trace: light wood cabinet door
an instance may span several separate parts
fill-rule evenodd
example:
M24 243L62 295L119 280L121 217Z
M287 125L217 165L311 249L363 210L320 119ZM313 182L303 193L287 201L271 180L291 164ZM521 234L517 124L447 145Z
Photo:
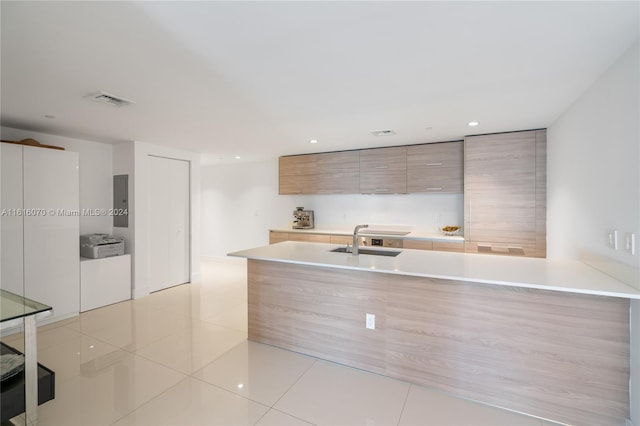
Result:
M467 242L467 251L494 253L500 253L538 257L546 257L546 219L543 215L546 211L546 179L544 172L546 161L546 139L544 130L473 136L465 138L464 186L465 190L465 234Z
M428 250L440 251L465 252L465 245L464 241L439 241L417 240L405 239L403 243L403 248L409 249Z
M360 193L368 194L375 193L382 194L407 193L407 147L394 147L389 148L368 149L360 151Z
M285 241L313 242L318 243L344 244L351 243L351 237L326 234L314 234L294 232L289 233L276 231L270 231L269 236L269 244L273 244Z
M339 152L316 154L316 194L350 194L359 192L359 151L345 151Z
M331 235L330 236L330 242L331 244L350 245L352 244L353 240L352 236Z
M412 146L407 148L407 189L408 193L417 192L435 192L454 193L463 192L463 141L458 142L436 143Z
M289 234L285 232L270 231L269 236L269 244L273 244L281 242L288 241L289 239Z
M288 236L290 241L308 242L323 243L330 243L330 235L326 234L311 234L293 233L289 233Z
M403 248L409 249L424 250L432 250L433 248L433 242L428 240L415 240L405 239L403 242Z
M462 252L466 251L465 250L465 241L456 242L458 241L433 241L433 250L438 251Z
M316 155L299 155L297 156L288 156L279 158L279 194L283 195L298 194L312 194L316 192Z

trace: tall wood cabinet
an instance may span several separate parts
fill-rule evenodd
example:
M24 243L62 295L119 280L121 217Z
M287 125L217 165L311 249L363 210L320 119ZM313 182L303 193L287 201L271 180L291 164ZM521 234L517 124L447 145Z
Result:
M465 226L466 251L492 253L536 257L546 257L546 129L465 137L464 156Z
M0 284L2 288L35 300L53 307L53 319L62 319L79 314L79 304L79 154L74 152L2 143L0 147L1 169L1 189L0 206L2 210L1 263Z

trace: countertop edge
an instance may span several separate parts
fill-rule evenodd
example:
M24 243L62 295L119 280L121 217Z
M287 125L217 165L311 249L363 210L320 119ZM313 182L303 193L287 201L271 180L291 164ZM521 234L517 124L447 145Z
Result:
M292 264L358 271L439 279L455 281L464 281L485 284L524 288L580 294L640 300L640 291L597 270L588 265L576 261L581 271L596 275L604 281L613 282L618 286L629 288L628 292L612 290L574 287L566 285L557 285L484 278L458 274L443 274L405 270L396 270L385 268L376 268L354 265L348 265L305 259L297 259L279 256L258 254L257 250L268 250L269 246L233 252L226 255L233 257ZM461 253L447 253L447 255L460 256L481 256L472 259L479 261L489 255ZM294 244L308 245L309 247L326 246L334 247L339 246L334 244L310 243L295 242ZM499 262L501 256L490 256L490 262ZM425 257L431 252L427 251L404 249L413 252L425 253ZM529 259L544 264L550 263L545 259ZM288 243L280 243L276 245ZM505 259L513 259L508 257Z
M454 242L464 242L465 240L463 236L448 236L435 233L411 232L409 234L403 235L395 235L382 233L380 234L370 233L362 234L361 237L369 237L395 239L425 241ZM345 236L352 237L354 232L346 230L336 230L328 229L324 230L316 228L310 229L273 228L269 228L269 232L296 233L301 234L324 235Z

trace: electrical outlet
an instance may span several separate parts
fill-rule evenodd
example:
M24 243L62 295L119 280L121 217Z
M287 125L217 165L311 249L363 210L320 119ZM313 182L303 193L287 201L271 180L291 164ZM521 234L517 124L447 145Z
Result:
M366 328L369 329L375 329L375 316L376 315L367 313L366 316Z
M608 247L609 247L615 250L618 250L618 234L617 230L612 229L608 229L607 232L607 241Z
M635 234L630 232L626 232L624 236L625 236L625 241L624 250L632 255L636 255L636 241Z

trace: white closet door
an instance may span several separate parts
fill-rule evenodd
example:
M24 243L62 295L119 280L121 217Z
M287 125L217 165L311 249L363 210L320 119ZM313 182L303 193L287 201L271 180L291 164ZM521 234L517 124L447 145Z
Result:
M24 268L25 296L54 307L53 317L61 317L79 314L79 218L77 214L79 207L79 153L24 146L23 151L24 208L38 213L24 217Z
M149 217L149 286L151 291L155 291L190 281L190 204L189 165L188 161L149 156L149 191L148 195Z
M17 294L24 295L23 278L23 216L18 214L23 208L22 161L22 146L2 143L1 148L1 161L0 170L1 174L0 207L3 212L1 219L1 246L0 288Z

